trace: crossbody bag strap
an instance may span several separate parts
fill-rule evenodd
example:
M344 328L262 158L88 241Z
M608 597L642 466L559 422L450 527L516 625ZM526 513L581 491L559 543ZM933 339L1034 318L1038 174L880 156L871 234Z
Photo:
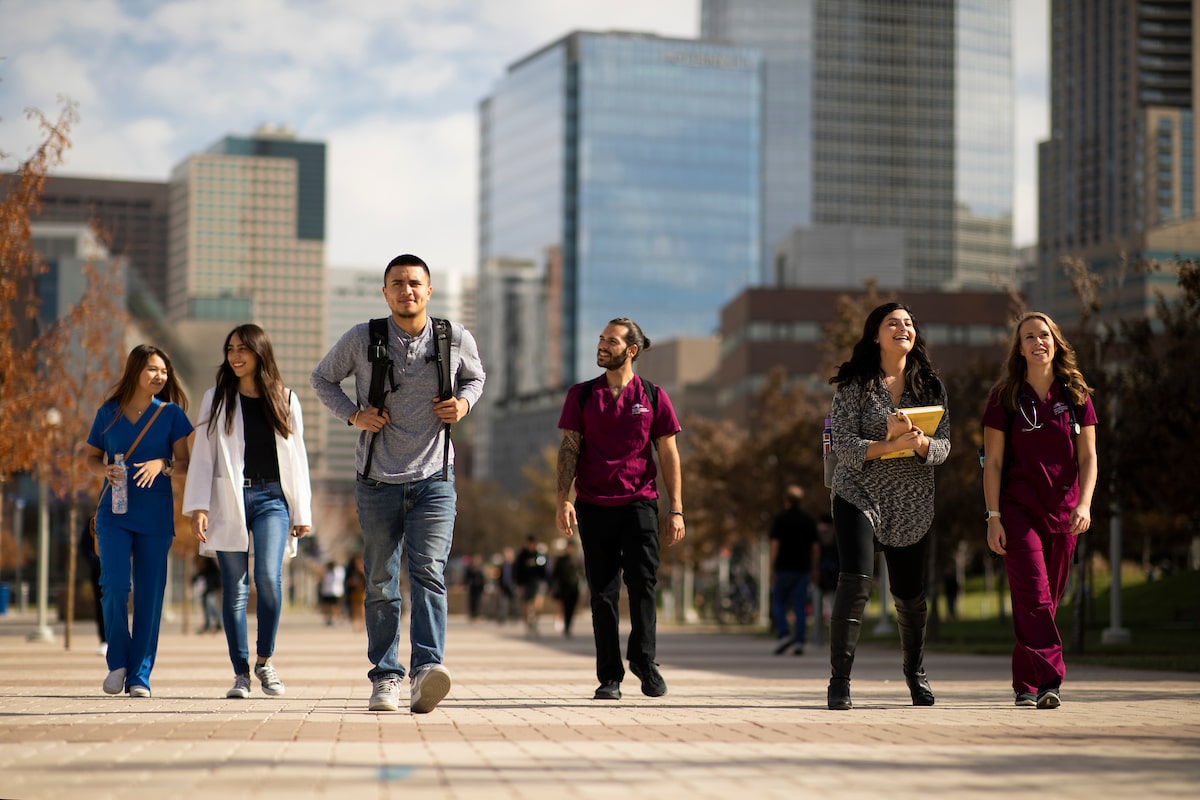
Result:
M144 436L152 426L157 418L160 414L167 403L161 401L158 407L134 440L130 447L126 450L125 455L127 462ZM106 477L98 502L98 507L110 485ZM117 413L121 413L119 408Z

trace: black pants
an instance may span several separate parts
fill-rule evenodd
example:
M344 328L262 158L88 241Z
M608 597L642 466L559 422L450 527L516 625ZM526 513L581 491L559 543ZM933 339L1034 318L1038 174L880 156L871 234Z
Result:
M559 595L559 599L562 605L563 619L563 630L565 635L570 636L572 628L572 624L579 598L579 591L578 587L567 587L561 589Z
M659 526L657 502L653 500L640 500L627 505L612 507L600 506L579 502L576 506L592 613L598 676L599 682L622 681L624 676L619 637L619 598L622 575L627 591L630 613L630 633L627 648L628 661L639 663L654 662L656 657L656 586L659 563Z
M836 538L841 572L871 577L875 574L874 564L875 546L874 529L869 520L857 507L835 494L832 506ZM926 590L925 573L928 536L924 536L915 544L903 547L879 545L887 562L889 587L893 596L902 600L924 599Z

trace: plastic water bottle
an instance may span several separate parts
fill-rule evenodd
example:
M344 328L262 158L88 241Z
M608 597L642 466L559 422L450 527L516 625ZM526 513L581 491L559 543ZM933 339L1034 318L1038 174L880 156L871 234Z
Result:
M127 470L123 453L116 453L114 463L121 471L120 478L112 482L112 513L117 514L126 514L128 510Z

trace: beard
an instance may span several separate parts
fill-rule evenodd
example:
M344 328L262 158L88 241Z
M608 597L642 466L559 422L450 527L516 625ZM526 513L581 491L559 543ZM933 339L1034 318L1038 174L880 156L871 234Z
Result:
M629 358L628 346L619 353L611 353L606 356L604 353L597 353L597 365L606 369L617 369L623 366Z

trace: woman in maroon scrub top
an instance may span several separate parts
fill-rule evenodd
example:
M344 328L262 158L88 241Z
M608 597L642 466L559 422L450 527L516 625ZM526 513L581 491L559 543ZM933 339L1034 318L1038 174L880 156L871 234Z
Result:
M991 392L984 414L984 490L987 507L987 544L992 551L1004 557L1011 595L1015 642L1012 665L1015 705L1047 709L1058 708L1065 670L1061 637L1054 618L1064 591L1078 535L1087 531L1091 523L1090 507L1097 478L1095 435L1096 416L1088 386L1077 366L1074 351L1050 316L1030 311L1017 322L1003 376Z

